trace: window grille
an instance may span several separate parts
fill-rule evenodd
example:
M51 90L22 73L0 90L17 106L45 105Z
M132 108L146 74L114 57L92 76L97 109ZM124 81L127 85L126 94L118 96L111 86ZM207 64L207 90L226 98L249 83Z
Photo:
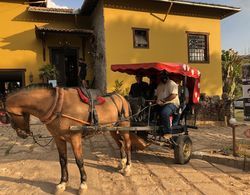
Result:
M198 62L198 63L202 62L204 63L209 61L208 50L208 35L206 34L190 34L192 33L188 34L188 54L189 62Z
M133 34L134 48L149 48L149 30L147 29L143 29L133 28Z

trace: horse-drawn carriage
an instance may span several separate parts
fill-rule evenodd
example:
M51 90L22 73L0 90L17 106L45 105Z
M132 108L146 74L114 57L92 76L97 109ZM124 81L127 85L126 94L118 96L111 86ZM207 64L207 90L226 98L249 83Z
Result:
M149 103L148 105L140 104L141 109L130 115L130 106L127 100L119 94L113 93L99 99L101 103L97 104L93 107L93 98L86 98L83 94L79 93L79 89L73 88L52 87L48 85L32 85L8 94L3 103L4 108L1 112L0 121L4 122L9 121L19 137L24 138L31 136L34 138L30 125L30 115L37 117L44 123L54 139L58 150L61 169L61 179L56 188L58 193L65 190L68 181L67 158L67 142L71 144L80 174L80 185L79 192L82 193L87 187L86 181L87 177L84 169L83 156L82 133L86 131L94 131L98 130L105 131L109 131L120 149L121 159L121 171L126 175L130 173L131 161L131 144L136 143L141 149L152 143L172 147L174 151L176 162L182 164L186 163L190 160L192 144L191 140L188 134L187 115L185 111L187 105L181 104L179 111L175 117L180 117L178 124L172 125L172 130L175 132L170 139L165 140L156 134L162 128L151 116L151 111L154 105ZM111 70L132 75L139 73L144 76L158 75L162 71L167 71L170 75L180 77L183 81L183 88L187 87L189 92L189 104L194 104L198 103L200 94L199 89L200 75L199 71L184 64L162 63L146 63L142 64L113 65ZM98 123L90 121L90 110L96 110L98 117ZM130 100L132 106L134 100ZM80 101L84 98L84 102ZM182 98L184 94L182 91Z
M139 75L150 78L159 78L161 73L165 70L171 78L178 77L182 84L180 88L180 92L179 96L181 104L177 111L170 118L173 122L173 118L177 118L176 123L171 125L172 135L168 140L161 136L162 125L156 113L152 113L155 105L152 100L145 99L142 97L137 97L135 98L127 97L128 100L132 109L132 115L129 117L131 125L129 127L109 126L74 126L70 127L72 131L81 129L83 131L93 131L97 130L104 131L130 131L130 136L132 139L132 147L142 150L151 144L156 144L174 149L175 162L181 164L187 163L190 159L192 151L192 142L190 137L188 134L188 128L196 128L194 120L191 126L187 124L187 118L191 111L193 105L199 102L200 92L199 88L200 82L200 71L185 64L167 63L142 63L140 64L130 64L112 65L111 68L114 72L126 73L130 75ZM186 90L188 90L189 97L189 101L185 103Z

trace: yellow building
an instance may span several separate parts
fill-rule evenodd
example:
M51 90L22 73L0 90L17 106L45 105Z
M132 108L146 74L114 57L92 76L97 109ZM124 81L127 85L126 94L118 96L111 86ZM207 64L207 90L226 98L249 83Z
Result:
M220 95L222 91L221 66L221 37L220 24L222 19L240 11L238 8L221 5L189 2L184 1L152 0L85 0L79 14L69 9L56 9L46 8L46 2L38 5L33 0L26 4L22 0L0 1L0 23L1 27L0 34L0 82L19 79L24 86L32 82L40 82L38 69L45 63L54 63L60 72L60 78L57 84L67 86L75 86L77 82L77 60L80 56L85 59L88 65L88 80L96 87L104 91L112 91L116 79L125 81L123 87L128 88L135 79L125 74L115 73L110 70L111 64L121 64L151 62L174 62L185 63L198 68L202 73L201 91L209 95Z
M18 82L22 87L31 83L43 82L39 77L39 69L46 64L55 64L60 74L57 80L59 85L68 86L76 86L78 81L77 79L78 69L78 58L84 58L90 66L89 73L89 80L93 80L92 68L93 64L92 55L89 54L92 43L91 42L94 33L91 29L90 16L84 16L74 12L72 9L61 9L47 8L45 3L35 3L38 1L10 0L0 0L0 23L1 27L0 34L0 87L2 94L7 87L5 83Z

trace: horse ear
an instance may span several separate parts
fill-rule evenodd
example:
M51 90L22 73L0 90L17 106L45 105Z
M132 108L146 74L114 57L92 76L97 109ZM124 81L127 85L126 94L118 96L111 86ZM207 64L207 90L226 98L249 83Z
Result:
M3 124L9 124L10 123L10 119L5 110L4 109L0 109L0 122Z

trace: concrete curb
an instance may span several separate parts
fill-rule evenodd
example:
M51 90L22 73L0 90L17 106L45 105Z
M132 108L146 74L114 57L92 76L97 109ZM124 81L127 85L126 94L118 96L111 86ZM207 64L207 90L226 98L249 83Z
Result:
M216 154L211 154L204 152L199 152L197 151L192 153L192 158L199 159L207 161L211 163L221 164L235 168L241 169L245 171L250 171L250 158L245 158L245 159L241 157L237 157L227 156Z

